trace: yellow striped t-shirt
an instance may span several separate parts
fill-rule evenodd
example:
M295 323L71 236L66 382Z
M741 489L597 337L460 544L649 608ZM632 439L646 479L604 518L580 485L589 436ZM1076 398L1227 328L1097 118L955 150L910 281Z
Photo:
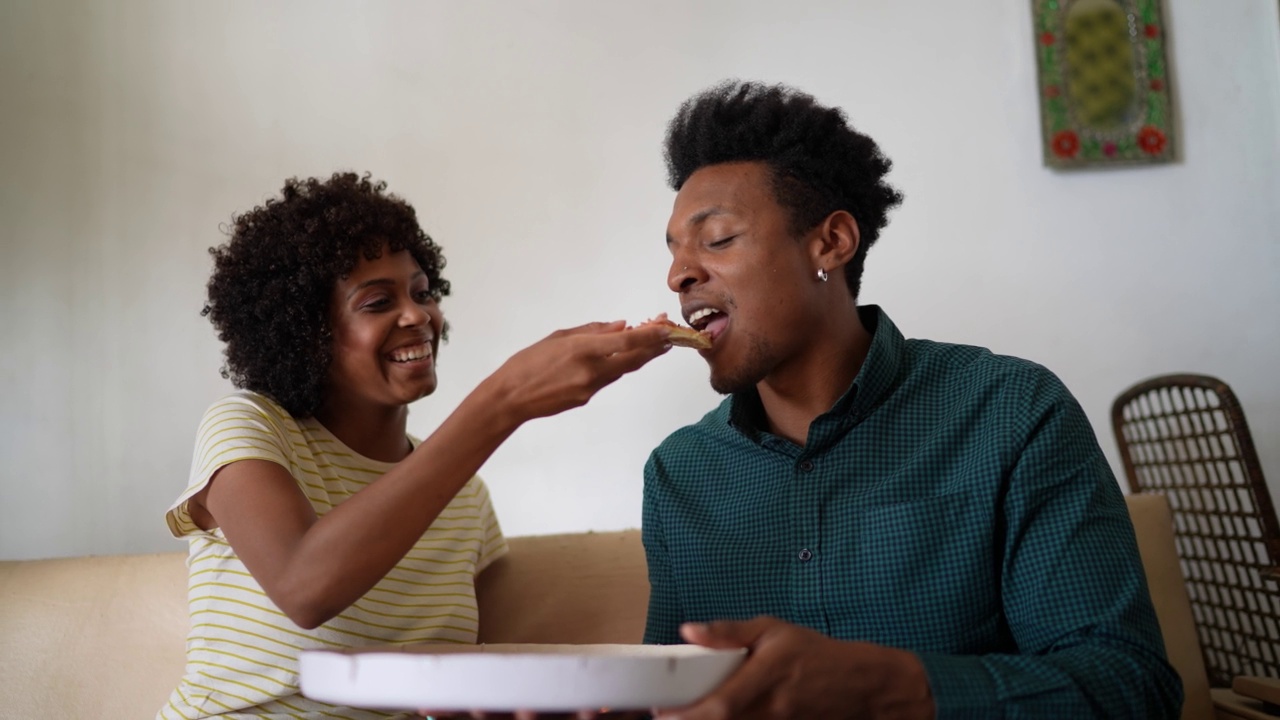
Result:
M204 531L192 522L186 501L203 488L217 469L238 460L259 459L279 463L290 472L320 517L394 466L358 455L312 418L297 420L266 396L242 390L211 405L199 426L189 485L165 516L172 534L189 539L189 630L184 678L156 717L165 720L208 718L387 718L386 713L327 705L299 695L297 657L300 650L424 642L475 643L478 621L473 578L507 549L484 482L473 476L405 557L363 597L334 618L313 630L303 630L288 619L266 595L225 540L222 530Z

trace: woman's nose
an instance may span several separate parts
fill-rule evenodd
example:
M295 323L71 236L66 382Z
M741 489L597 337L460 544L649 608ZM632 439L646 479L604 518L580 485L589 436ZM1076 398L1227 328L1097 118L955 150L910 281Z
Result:
M402 308L400 316L400 324L404 327L415 327L426 324L432 320L430 309L417 302L412 301L405 303Z

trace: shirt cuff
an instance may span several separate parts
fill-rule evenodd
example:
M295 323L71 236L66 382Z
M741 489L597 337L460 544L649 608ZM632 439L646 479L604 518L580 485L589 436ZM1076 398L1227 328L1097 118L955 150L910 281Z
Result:
M997 694L994 679L980 657L921 653L919 657L925 669L933 699L936 705L936 720L954 720L992 717L997 704Z

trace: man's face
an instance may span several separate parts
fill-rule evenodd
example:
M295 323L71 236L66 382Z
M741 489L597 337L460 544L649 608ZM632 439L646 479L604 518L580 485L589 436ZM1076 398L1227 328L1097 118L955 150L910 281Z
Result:
M685 322L713 335L713 348L700 352L710 365L712 387L721 394L747 390L782 368L813 340L821 307L809 241L791 235L789 212L776 201L768 167L762 163L744 162L706 166L689 177L678 194L667 229L667 243L673 257L667 285L679 294Z

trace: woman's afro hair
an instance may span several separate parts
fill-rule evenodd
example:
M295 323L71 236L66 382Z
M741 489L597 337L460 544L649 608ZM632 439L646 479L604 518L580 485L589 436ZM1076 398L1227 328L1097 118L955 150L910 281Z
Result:
M309 417L320 405L332 357L331 301L336 281L351 272L360 258L375 259L385 244L393 252L408 251L424 271L436 301L449 294L450 284L440 275L445 263L440 247L419 227L413 207L386 190L386 183L345 171L326 179L287 179L279 197L234 217L226 244L210 249L215 264L202 314L209 317L225 346L225 362L221 373L238 387L267 395L296 417Z

